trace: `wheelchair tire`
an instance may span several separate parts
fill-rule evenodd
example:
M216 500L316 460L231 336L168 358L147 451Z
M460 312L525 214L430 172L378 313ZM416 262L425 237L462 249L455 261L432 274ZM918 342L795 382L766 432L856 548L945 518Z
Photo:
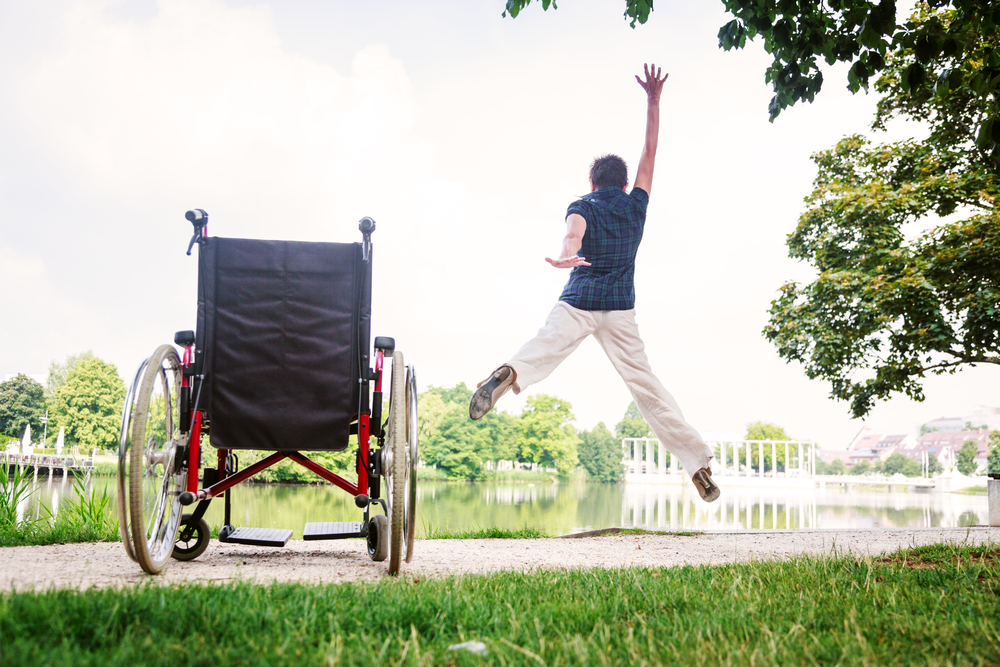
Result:
M129 442L127 449L129 475L128 485L129 526L136 560L147 573L155 574L161 571L173 552L182 517L182 508L177 495L185 490L186 470L177 456L182 446L179 424L179 393L181 381L180 361L172 345L163 345L158 348L146 363L141 375L132 408Z
M389 519L384 515L375 515L369 521L366 542L369 556L374 561L379 562L383 561L388 557L389 549Z
M119 447L117 484L118 488L117 498L120 534L126 552L131 560L137 561L132 541L127 483L129 477L128 472L128 455L131 442L132 428L132 416L135 411L135 406L140 382L148 362L148 358L141 363L129 388L124 404L121 423Z
M191 541L181 543L180 536L184 527L189 524L192 518L192 514L184 513L181 520L179 533L170 557L180 561L190 561L195 559L203 553L209 545L211 534L210 527L205 519L201 518L195 526Z
M390 401L389 432L391 460L387 476L387 486L390 511L390 547L388 573L397 574L404 555L404 516L406 497L405 483L407 458L406 435L406 408L405 404L406 382L406 373L402 353L398 350L393 353L392 378Z
M418 460L418 429L417 388L414 368L411 364L407 367L406 380L406 416L407 456L405 488L404 523L405 558L407 563L412 561L415 533L417 491L417 477L416 468Z

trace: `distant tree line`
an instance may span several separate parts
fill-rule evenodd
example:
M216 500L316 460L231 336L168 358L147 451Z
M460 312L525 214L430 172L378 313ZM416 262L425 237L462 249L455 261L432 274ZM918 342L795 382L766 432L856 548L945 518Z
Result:
M473 391L463 383L450 388L430 387L419 395L419 436L421 460L445 470L451 479L479 480L487 477L483 462L504 460L531 463L558 470L559 474L569 474L579 466L586 470L589 479L602 482L618 482L623 476L621 437L651 437L651 431L633 402L612 433L602 421L590 430L576 430L571 403L554 396L542 394L529 396L519 416L495 409L479 421L470 421L468 407Z
M117 446L122 408L126 390L115 366L96 357L90 351L68 357L63 363L53 361L50 367L46 387L22 373L0 384L0 434L20 440L30 424L33 441L40 441L43 431L43 418L48 411L46 446L52 445L57 437L60 427L64 427L65 441L69 444L76 444L85 449L108 449Z

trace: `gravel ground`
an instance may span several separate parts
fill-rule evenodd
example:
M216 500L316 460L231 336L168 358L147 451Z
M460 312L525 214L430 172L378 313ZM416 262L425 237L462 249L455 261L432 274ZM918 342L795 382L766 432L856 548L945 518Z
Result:
M906 547L946 542L971 544L1000 543L1000 528L979 527L954 529L771 531L715 532L688 536L670 535L607 535L574 539L460 540L418 540L415 546L413 562L402 566L404 574L417 577L532 569L720 564L757 559L784 559L807 554L850 554L872 556ZM0 591L129 586L146 583L223 582L239 580L320 583L373 580L386 576L386 563L371 562L362 539L324 542L291 541L282 549L225 544L213 540L207 551L194 562L171 561L161 575L147 576L129 559L120 543L86 543L0 549Z

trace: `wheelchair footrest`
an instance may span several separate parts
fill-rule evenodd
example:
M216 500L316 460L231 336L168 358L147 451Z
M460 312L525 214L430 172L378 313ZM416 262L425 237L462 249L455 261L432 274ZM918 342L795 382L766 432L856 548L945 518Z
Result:
M315 522L305 524L303 535L303 540L326 540L362 537L362 522Z
M224 539L220 538L220 542L260 546L279 547L284 547L293 534L291 529L249 528L242 527L238 528Z

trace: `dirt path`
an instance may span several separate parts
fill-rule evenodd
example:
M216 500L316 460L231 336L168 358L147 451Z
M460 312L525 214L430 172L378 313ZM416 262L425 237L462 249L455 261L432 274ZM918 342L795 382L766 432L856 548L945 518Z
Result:
M938 529L820 531L717 532L688 536L662 535L613 535L572 539L494 540L421 540L416 543L413 563L402 565L405 575L426 576L567 567L669 566L687 564L719 564L756 559L782 559L807 554L849 553L872 556L904 547L945 542L972 544L1000 543L1000 528ZM161 575L151 577L143 574L137 564L130 561L120 543L98 543L6 548L0 549L0 591L59 588L130 586L143 583L222 582L239 580L323 583L378 579L386 574L386 564L369 561L363 540L317 542L291 541L282 549L223 544L213 541L204 555L192 562L172 561Z

